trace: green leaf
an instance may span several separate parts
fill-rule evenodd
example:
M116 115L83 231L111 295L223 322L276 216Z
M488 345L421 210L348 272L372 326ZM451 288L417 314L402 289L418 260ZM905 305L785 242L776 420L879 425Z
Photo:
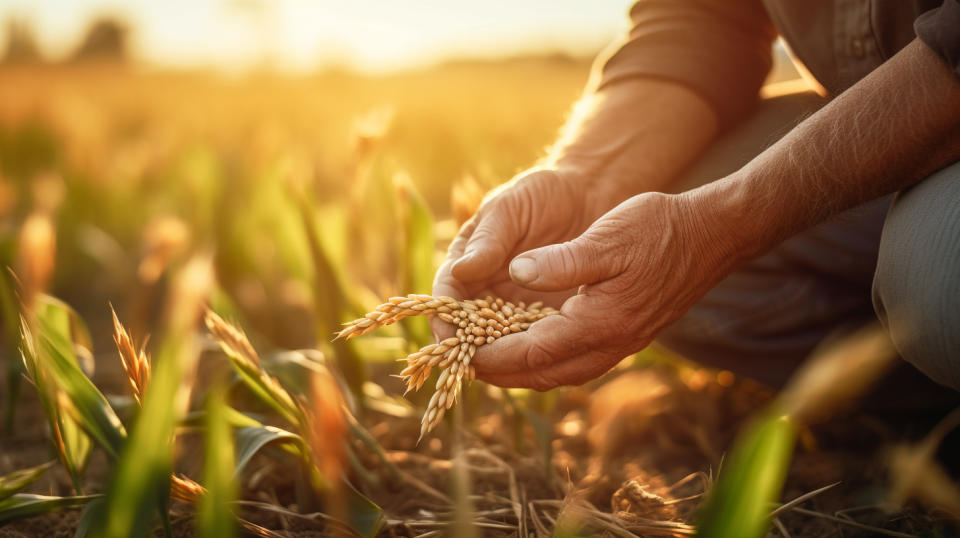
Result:
M298 435L282 429L271 426L260 426L258 427L245 427L236 429L235 433L236 451L236 459L234 474L238 476L253 456L267 445L276 442L284 445L284 450L293 454L303 456L304 439Z
M0 501L0 524L19 519L49 513L64 508L80 506L102 496L98 495L93 495L66 497L58 497L28 494L17 494Z
M309 248L314 267L313 289L314 295L314 304L319 324L318 331L320 335L333 335L344 319L352 319L348 299L343 286L328 256L317 228L313 209L305 195L299 194L297 198L302 224L306 233ZM366 379L366 368L352 344L342 339L332 341L339 371L342 372L355 397L360 398L363 383Z
M795 427L786 416L773 412L769 412L747 425L744 431L739 434L728 463L721 472L717 484L711 491L698 517L697 535L713 538L750 538L763 536L770 524L770 507L779 499L792 454L796 435Z
M363 536L371 538L377 534L383 524L383 509L356 489L344 478L342 482L341 491L345 493L347 498L347 508L349 515L349 522L352 528Z
M234 477L234 450L227 410L231 409L225 403L226 391L223 385L216 385L207 396L207 421L204 463L204 480L203 485L207 491L200 501L198 524L198 534L203 537L229 538L236 535L236 519L229 505L237 497L237 487Z
M245 427L257 427L262 426L262 422L229 406L224 409L224 415L225 419L229 425L236 428ZM195 428L201 428L206 425L208 418L208 414L207 410L200 410L188 413L180 423L180 427Z
M59 332L64 335L72 350L78 364L85 373L90 375L94 368L92 352L93 348L91 335L86 324L77 312L70 306L64 302L50 295L41 294L36 297L34 308L39 316L45 317L55 324Z
M45 471L55 464L55 460L33 467L15 471L7 475L0 477L0 500L6 499L41 477Z
M77 324L72 318L76 317L66 305L52 297L40 296L37 301L35 312L37 327L35 339L35 351L41 367L49 376L57 390L64 396L56 400L56 406L71 417L89 436L95 440L113 457L117 456L126 436L126 432L121 422L105 397L83 372L79 365L71 337ZM65 422L61 426L65 443L79 449L86 447L82 439L77 439L69 424ZM74 453L73 458L77 460L79 455Z
M21 319L23 365L36 389L53 437L52 441L59 457L70 475L77 493L81 493L80 475L84 468L92 446L88 433L103 441L108 452L114 447L110 441L115 430L110 417L119 422L106 400L82 371L76 353L79 349L89 349L89 335L82 323L72 309L57 299L41 294L34 302L36 331L32 329ZM73 342L74 335L80 335L80 342ZM86 418L79 413L80 409L88 412ZM121 441L123 433L122 424L119 428Z
M84 538L89 535L90 531L97 522L106 519L107 515L105 511L107 506L105 497L100 497L89 502L83 509L75 534L75 538Z
M186 407L189 387L187 380L192 374L199 353L195 332L203 306L204 297L212 278L211 259L207 256L198 256L189 261L174 277L172 297L167 315L164 344L152 364L153 368L150 384L145 393L142 407L114 470L108 490L106 511L110 516L104 520L95 522L91 535L100 537L146 536L154 512L159 506L162 524L169 535L169 520L166 508L168 504L173 451L174 429Z

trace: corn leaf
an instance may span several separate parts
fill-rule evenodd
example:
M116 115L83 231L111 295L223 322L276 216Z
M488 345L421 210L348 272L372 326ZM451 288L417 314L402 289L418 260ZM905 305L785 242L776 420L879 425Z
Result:
M303 446L304 440L298 435L282 429L271 426L261 426L257 427L247 427L237 428L235 432L236 453L236 461L233 475L238 476L255 454L268 444L275 443L282 444L284 450L296 455L304 455Z
M60 509L81 506L92 500L97 499L101 495L89 495L83 496L61 497L27 494L17 494L0 501L0 525L18 519L52 512Z
M770 524L770 507L779 499L792 454L796 435L795 427L786 416L779 413L769 412L750 424L738 437L726 467L720 473L717 484L711 491L698 518L697 535L713 538L747 538L763 536Z
M35 307L37 330L35 337L35 352L41 368L49 376L58 396L56 405L73 420L112 457L117 457L126 436L126 432L121 422L105 397L80 368L71 337L76 322L70 319L76 316L61 301L45 296L40 296ZM82 453L72 455L73 464L85 462L86 444L73 433L70 423L62 420L61 428L65 444L72 445ZM82 464L76 467L82 470Z
M6 499L41 477L45 471L56 463L52 461L34 467L18 470L4 476L0 477L0 500Z
M198 534L203 537L229 538L236 535L236 519L230 508L230 503L237 497L237 487L234 478L234 449L231 437L231 427L227 412L229 408L225 403L226 392L224 386L215 386L207 398L207 429L204 463L204 486L207 491L200 501L198 525Z
M88 434L97 438L109 453L116 448L119 421L107 402L80 368L77 352L85 350L89 353L89 334L79 317L69 306L50 296L39 295L34 302L35 331L21 318L23 364L27 374L35 386L51 431L53 443L59 458L70 475L76 492L82 494L80 478L92 447ZM119 425L119 441L123 436L123 427Z

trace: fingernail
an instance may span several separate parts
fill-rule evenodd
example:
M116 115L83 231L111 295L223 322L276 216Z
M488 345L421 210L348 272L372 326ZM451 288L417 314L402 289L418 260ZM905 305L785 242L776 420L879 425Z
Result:
M536 261L530 258L518 257L511 262L509 270L512 279L522 283L529 283L538 278L539 274Z

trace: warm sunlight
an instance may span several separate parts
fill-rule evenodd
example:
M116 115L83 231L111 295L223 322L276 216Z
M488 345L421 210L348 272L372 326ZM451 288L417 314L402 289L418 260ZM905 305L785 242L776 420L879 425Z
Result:
M455 538L637 537L780 538L958 536L960 508L960 0L413 0L0 0L0 538L258 537Z
M89 17L108 13L120 17L135 28L134 49L148 62L180 66L213 66L234 70L264 64L299 70L335 65L370 71L384 71L423 65L455 57L496 57L522 54L560 52L576 55L593 54L626 28L627 0L560 0L547 3L523 2L473 2L466 0L423 0L412 2L301 0L175 0L159 2L141 0L125 2L97 0L5 0L0 3L0 20L13 16L32 22L44 47L53 55L63 55L81 36Z

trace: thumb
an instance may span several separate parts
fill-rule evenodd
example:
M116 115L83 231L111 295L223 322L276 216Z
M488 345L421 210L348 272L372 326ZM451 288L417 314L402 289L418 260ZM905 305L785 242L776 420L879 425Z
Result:
M620 273L619 262L610 254L616 250L612 240L608 246L584 235L573 240L530 250L514 258L509 266L511 279L517 284L528 289L543 291L559 291L599 282L613 277Z
M508 259L509 252L513 249L519 235L516 219L507 212L501 205L497 205L481 219L467 242L462 256L454 262L451 268L452 275L461 282L475 282L489 277L501 269Z

